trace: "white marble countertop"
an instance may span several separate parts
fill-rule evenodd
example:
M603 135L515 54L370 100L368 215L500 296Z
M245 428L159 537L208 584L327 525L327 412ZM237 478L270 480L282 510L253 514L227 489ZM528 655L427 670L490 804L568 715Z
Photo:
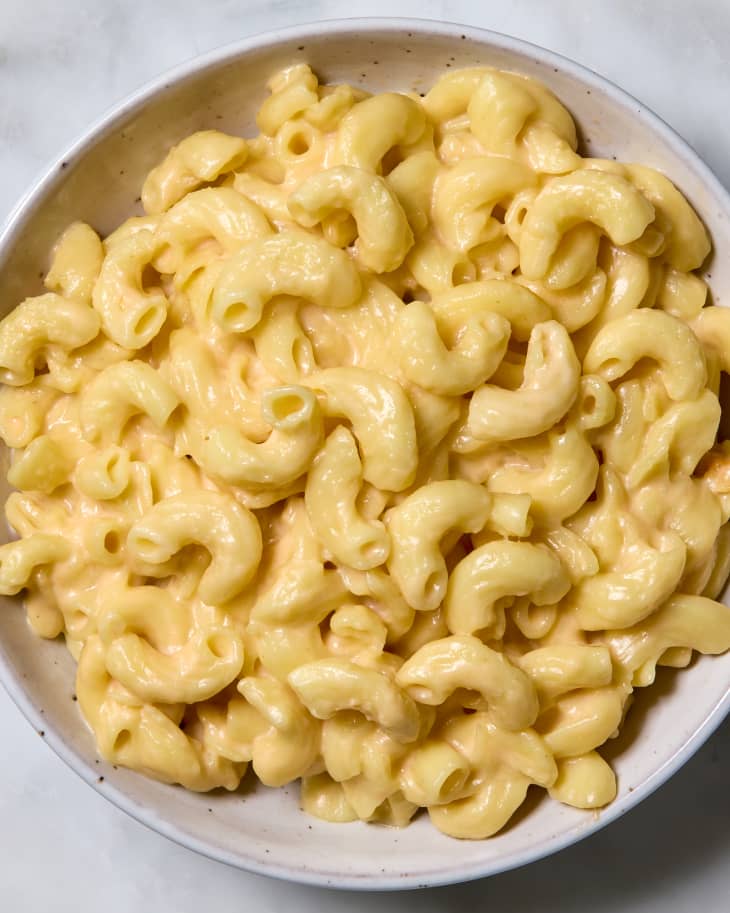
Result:
M5 913L80 913L103 908L104 913L277 911L294 906L302 913L348 910L392 913L490 909L496 913L687 913L727 913L730 909L730 725L726 724L677 776L641 806L584 843L518 871L469 885L392 895L348 894L284 884L233 870L177 846L131 820L91 790L56 758L0 689L0 909ZM374 0L361 4L322 0L151 0L2 0L0 15L0 221L41 167L103 110L165 68L222 43L266 29L319 18L389 14L459 21L512 34L568 55L615 81L658 112L700 152L724 182L730 186L730 3L726 0L515 0L499 3L461 0Z

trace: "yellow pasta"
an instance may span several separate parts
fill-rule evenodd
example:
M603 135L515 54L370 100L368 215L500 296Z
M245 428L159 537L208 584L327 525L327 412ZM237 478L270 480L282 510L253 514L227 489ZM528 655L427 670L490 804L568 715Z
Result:
M56 245L44 295L22 301L0 325L0 436L11 452L5 513L18 538L0 547L0 594L24 594L29 622L41 637L64 635L77 664L78 704L104 758L190 790L236 789L249 765L262 783L277 788L300 778L302 809L325 820L405 825L423 807L439 830L455 838L487 839L506 825L533 784L575 809L597 809L614 800L619 785L600 749L622 726L635 689L652 685L658 665L685 668L695 651L714 655L730 649L730 610L716 600L730 570L730 444L721 440L720 374L730 372L730 311L707 304L707 287L698 272L711 246L702 222L669 178L645 166L582 157L571 115L544 85L524 76L483 67L445 73L423 98L393 92L372 96L348 86L325 86L300 62L273 76L258 116L259 137L243 138L205 129L179 142L150 173L140 195L146 211L102 240L88 225L73 222Z

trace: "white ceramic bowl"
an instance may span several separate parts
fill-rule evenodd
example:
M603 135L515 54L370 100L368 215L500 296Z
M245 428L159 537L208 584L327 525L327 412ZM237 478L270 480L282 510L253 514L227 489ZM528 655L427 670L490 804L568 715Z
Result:
M165 75L111 111L55 163L17 207L0 236L0 301L6 310L23 297L40 291L38 275L56 236L68 222L81 217L105 233L138 209L142 177L172 143L195 130L210 127L246 134L255 131L254 116L271 72L294 61L308 61L325 81L346 81L375 90L426 90L443 69L489 64L533 75L552 88L577 118L586 153L651 164L667 173L697 207L724 257L717 257L707 273L716 301L730 297L730 199L722 186L680 137L638 102L593 73L557 55L501 35L460 26L415 20L374 19L324 22L250 38L187 63ZM297 788L199 796L97 761L93 740L73 703L74 664L61 642L42 641L30 632L18 601L10 600L0 609L0 671L5 687L35 728L43 731L49 744L88 783L135 818L187 847L241 868L291 880L346 888L397 889L457 882L504 871L556 851L592 833L638 803L681 767L720 723L730 708L730 657L703 658L678 675L666 674L657 688L639 698L620 741L610 749L619 779L619 798L600 815L572 810L544 798L516 816L515 822L499 836L485 842L460 842L439 834L424 815L403 831L360 824L332 825L309 818L297 809Z

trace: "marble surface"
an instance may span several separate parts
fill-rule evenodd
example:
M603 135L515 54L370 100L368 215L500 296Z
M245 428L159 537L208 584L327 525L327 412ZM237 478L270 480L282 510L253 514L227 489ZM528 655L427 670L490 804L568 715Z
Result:
M107 913L154 910L158 913L278 911L295 905L302 913L338 911L393 913L491 909L496 913L615 913L686 913L726 913L730 908L730 790L726 787L730 758L730 723L725 725L678 775L637 809L582 844L521 870L469 885L392 895L348 894L284 884L233 870L180 848L126 817L87 787L57 759L0 690L0 909L7 913L84 913L101 907ZM459 0L372 0L345 4L336 0L154 0L137 4L121 0L1 0L0 5L0 220L4 217L40 168L111 104L164 69L208 49L247 34L318 18L393 14L464 22L512 34L548 47L588 65L633 93L678 129L730 186L730 64L730 4L725 0L581 0L515 0L499 3Z

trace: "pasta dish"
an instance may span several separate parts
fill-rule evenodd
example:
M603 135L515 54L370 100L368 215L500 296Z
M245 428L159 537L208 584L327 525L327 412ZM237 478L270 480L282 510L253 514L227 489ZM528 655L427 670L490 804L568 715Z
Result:
M447 71L424 96L321 85L309 67L298 63L273 76L258 115L259 136L246 139L209 129L182 139L150 173L142 188L143 211L102 240L91 226L76 221L58 239L41 295L25 299L0 322L0 435L12 453L6 516L17 537L0 548L0 594L23 594L29 623L41 638L63 637L76 662L78 704L104 759L191 790L236 789L249 768L268 787L301 780L300 806L320 819L405 825L421 807L448 836L481 839L500 831L533 784L574 808L599 809L616 797L616 779L600 748L620 731L635 690L653 685L657 666L686 667L695 653L718 654L730 649L730 610L718 600L730 570L730 446L718 438L720 374L730 372L730 310L711 305L700 270L711 243L699 216L666 176L646 166L581 156L571 115L545 86L527 77L486 67Z

